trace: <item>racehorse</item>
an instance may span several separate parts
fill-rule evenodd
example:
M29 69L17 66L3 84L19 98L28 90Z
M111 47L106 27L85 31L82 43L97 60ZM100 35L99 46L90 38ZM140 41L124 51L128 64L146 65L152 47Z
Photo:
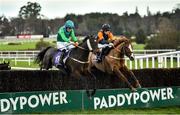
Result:
M90 60L90 65L89 63L90 68L94 67L98 69L103 72L117 76L118 78L127 83L128 87L133 91L136 91L135 87L139 87L140 89L141 85L140 86L139 82L132 71L129 70L125 64L125 61L124 56L126 55L131 61L134 60L133 50L132 49L132 45L129 39L124 36L119 37L121 38L116 39L113 43L113 47L109 49L109 51L103 59L101 63L97 63L96 59L96 55L95 54L91 55ZM131 84L123 73L123 72L128 73L135 82L135 86Z
M6 64L5 60L4 62L0 64L0 70L10 70L11 68L9 64L11 63L7 62Z
M63 72L64 73L69 76L72 76L76 78L80 79L84 82L88 97L90 97L95 94L96 89L95 88L95 82L96 78L95 77L88 68L89 62L89 55L90 55L98 49L98 46L96 40L94 36L86 36L82 43L77 46L77 47L72 49L68 55L69 55L64 64L65 65L64 68L59 68L60 70L64 69ZM51 47L47 47L47 48L43 50L39 53L38 54L36 58L36 63L39 63L41 69L45 69L47 70L53 66L55 66L55 54L57 54L58 50L55 48ZM91 91L91 95L90 92L89 92L87 80L85 76L89 76L93 78L94 82L94 88L92 92Z

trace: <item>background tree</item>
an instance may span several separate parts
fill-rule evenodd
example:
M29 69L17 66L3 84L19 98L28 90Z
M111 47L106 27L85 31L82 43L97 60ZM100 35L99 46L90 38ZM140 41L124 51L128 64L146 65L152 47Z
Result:
M171 21L169 19L165 18L161 18L160 20L159 29L159 33L157 33L157 35L148 41L147 46L144 48L151 49L177 49L179 44L178 42L179 40L178 41L179 37L178 32L175 28Z
M136 43L140 44L144 44L146 39L146 36L143 30L141 29L140 28L136 34L135 33L136 38L136 40L135 38Z
M24 31L22 31L19 33L26 34L37 34L41 32L41 30L39 30L39 27L43 27L41 26L42 24L41 20L37 19L40 18L40 14L41 8L40 4L36 2L32 3L33 2L27 2L27 5L22 6L20 9L19 13L19 17L23 20L24 24L22 27L23 29L24 27Z
M0 36L13 35L14 35L15 31L15 29L12 25L10 21L11 20L8 20L5 16L1 16L0 19Z
M21 7L19 12L19 16L24 19L31 18L38 18L38 16L40 16L41 7L39 3L35 2L34 3L30 2L28 2L27 5L25 5Z

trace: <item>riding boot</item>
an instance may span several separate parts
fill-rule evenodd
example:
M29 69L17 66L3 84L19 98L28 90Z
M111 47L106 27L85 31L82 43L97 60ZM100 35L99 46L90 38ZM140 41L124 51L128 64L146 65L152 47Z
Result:
M98 63L102 62L102 52L99 52L97 55L97 61Z
M65 54L66 51L64 50L60 51L62 52L59 60L60 64L62 64L63 66L64 62L63 61Z

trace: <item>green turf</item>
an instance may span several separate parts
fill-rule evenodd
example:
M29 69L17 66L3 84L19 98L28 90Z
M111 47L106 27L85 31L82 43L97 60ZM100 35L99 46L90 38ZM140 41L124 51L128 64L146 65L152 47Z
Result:
M28 43L21 43L21 45L15 45L1 44L0 47L0 51L11 51L24 50L35 49L35 43L37 42L32 42Z
M145 46L144 44L140 44L132 43L134 51L135 50L143 50Z
M0 46L0 51L10 51L25 50L35 50L36 43L39 41L35 41L33 42L17 42L21 44L19 45L8 45L7 43L3 44L3 42ZM56 44L51 42L54 40L49 40L48 42L52 43L50 44L54 46ZM8 42L11 43L15 43L13 42ZM45 41L47 41L46 39Z

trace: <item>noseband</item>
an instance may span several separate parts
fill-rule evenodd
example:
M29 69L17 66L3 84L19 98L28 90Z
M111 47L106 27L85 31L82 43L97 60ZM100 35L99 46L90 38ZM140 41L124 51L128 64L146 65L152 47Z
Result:
M113 47L115 50L116 51L121 54L124 55L125 53L125 48L127 48L125 45L124 47L125 43L126 42L122 42L119 47L121 48L117 48L118 44L116 47L114 45ZM125 58L118 57L110 56L108 57L112 58L116 60L120 60ZM130 52L128 53L132 53L134 52ZM122 47L122 52L121 50Z

